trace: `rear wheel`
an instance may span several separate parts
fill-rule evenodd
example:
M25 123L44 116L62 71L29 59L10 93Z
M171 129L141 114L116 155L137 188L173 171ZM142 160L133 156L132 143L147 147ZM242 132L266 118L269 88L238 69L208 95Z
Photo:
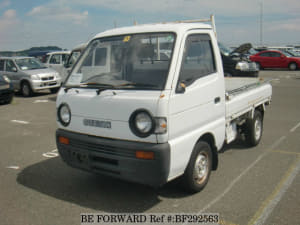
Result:
M289 69L294 71L295 70L297 69L297 64L295 63L290 63L289 65Z
M261 112L257 110L255 110L253 119L247 119L245 126L245 136L246 142L249 146L253 147L257 145L260 141L262 136L263 128L263 117Z
M206 142L200 141L195 146L193 151L188 165L182 178L182 182L185 189L189 192L193 193L201 191L206 185L209 179L212 167L212 153L210 145Z
M29 83L26 81L24 81L21 85L21 92L24 97L29 97L33 95L33 92L31 88Z

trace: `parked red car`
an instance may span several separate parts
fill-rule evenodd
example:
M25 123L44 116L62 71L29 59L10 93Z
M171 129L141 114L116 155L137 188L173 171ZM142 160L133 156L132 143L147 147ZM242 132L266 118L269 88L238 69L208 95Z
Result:
M300 68L300 57L294 57L291 55L285 52L285 53L279 51L273 50L265 50L267 51L262 51L254 55L250 56L250 60L257 63L258 68L262 69L267 68L288 68L291 70L295 70Z

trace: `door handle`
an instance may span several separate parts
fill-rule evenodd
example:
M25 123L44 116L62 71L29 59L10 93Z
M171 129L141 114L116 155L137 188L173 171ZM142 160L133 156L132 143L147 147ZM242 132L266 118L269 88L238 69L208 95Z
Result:
M220 97L216 97L214 100L214 103L217 104L221 101L221 98Z

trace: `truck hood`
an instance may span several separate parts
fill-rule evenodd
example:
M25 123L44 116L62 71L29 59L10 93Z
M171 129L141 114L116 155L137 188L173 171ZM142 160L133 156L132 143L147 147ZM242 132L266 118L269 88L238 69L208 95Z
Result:
M250 43L246 43L241 45L231 52L231 54L236 53L242 54L246 54L252 47L252 44Z
M65 93L62 87L58 95L56 104L57 108L63 103L67 103L71 111L71 115L72 115L70 124L66 127L64 127L58 122L59 126L64 129L85 134L113 138L131 140L140 140L140 138L134 135L130 130L128 121L133 112L138 109L144 109L151 113L154 117L157 112L158 102L162 91L124 90L104 90L98 96L95 89L90 89L74 88ZM84 120L91 120L99 122L110 122L112 127L108 128L90 126L84 123ZM143 141L147 141L156 142L155 134L143 139Z

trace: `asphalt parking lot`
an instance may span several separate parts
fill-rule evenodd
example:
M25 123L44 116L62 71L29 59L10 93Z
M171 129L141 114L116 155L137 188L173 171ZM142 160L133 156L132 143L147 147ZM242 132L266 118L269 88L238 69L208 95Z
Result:
M239 141L225 147L219 157L219 169L212 173L208 184L202 192L192 195L188 195L179 188L177 182L172 182L157 190L147 187L87 173L69 167L62 162L56 150L55 137L56 123L55 100L56 96L47 92L38 94L30 98L15 96L13 103L9 105L0 105L0 225L32 225L41 224L45 225L62 224L67 225L80 224L80 213L87 213L197 213L204 212L219 213L223 225L256 225L260 224L273 225L298 225L300 220L300 140L300 71L260 71L260 76L264 78L272 78L273 94L272 104L266 110L264 124L264 131L262 142L255 148L248 149Z

